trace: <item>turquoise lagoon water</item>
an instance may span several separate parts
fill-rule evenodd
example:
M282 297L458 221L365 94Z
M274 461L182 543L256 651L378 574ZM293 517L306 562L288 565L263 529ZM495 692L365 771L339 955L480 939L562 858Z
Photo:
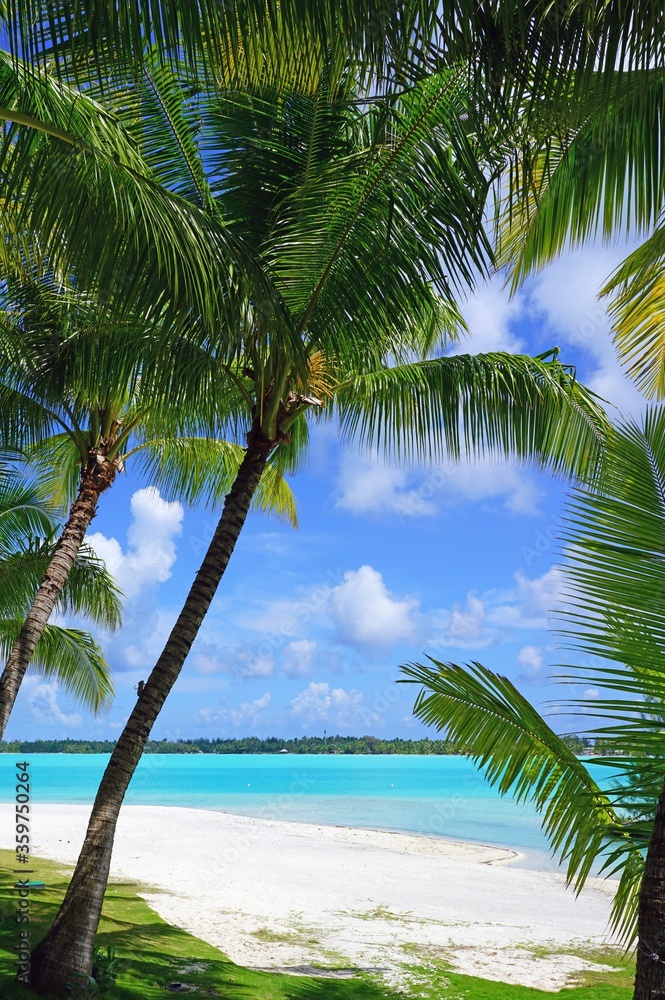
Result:
M145 755L141 762L127 792L126 803L200 808L289 821L394 830L513 848L525 854L523 865L540 868L554 868L536 813L531 807L497 795L466 758L449 756L224 755ZM39 803L92 803L108 755L29 754L32 810L38 813ZM0 754L0 801L14 801L14 755ZM607 771L591 764L597 781Z

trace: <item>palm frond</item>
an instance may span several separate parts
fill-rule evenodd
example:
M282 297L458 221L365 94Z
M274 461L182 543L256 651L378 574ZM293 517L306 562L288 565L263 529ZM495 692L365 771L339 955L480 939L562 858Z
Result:
M473 759L491 785L495 785L502 795L510 794L518 801L530 801L542 816L543 829L556 855L567 864L567 878L580 890L607 842L611 831L615 833L623 826L609 797L592 778L587 768L554 732L508 678L496 674L476 662L463 666L431 660L433 667L413 663L401 668L408 681L423 685L414 707L414 714L425 723L445 730L448 736Z
M411 461L430 461L485 454L512 455L537 462L544 468L571 475L592 476L596 473L610 425L597 397L576 380L574 372L557 361L497 353L482 355L461 355L384 369L352 378L340 388L336 400L345 434L359 439L362 444Z
M115 695L111 669L105 659L101 648L89 633L80 630L47 624L37 645L31 664L30 671L48 679L56 680L62 689L89 710L97 714L109 708ZM2 618L0 622L0 652L3 657L7 656L20 631L24 620Z
M665 395L665 227L661 222L653 232L616 270L601 291L601 295L610 299L609 311L613 321L614 342L629 374L644 394L651 399L662 399Z
M660 674L665 648L665 622L662 611L662 595L665 590L665 567L660 554L665 551L665 410L652 407L641 425L629 420L607 443L607 456L600 490L581 485L573 491L566 515L563 539L567 547L564 621L561 626L564 637L580 651L619 664L630 664L632 670L653 670Z
M55 528L54 511L53 505L49 503L49 492L41 484L28 481L14 469L0 467L0 558L4 558L34 536L49 537Z
M6 181L1 211L9 233L34 232L48 250L49 266L66 274L76 272L78 282L102 290L107 298L137 307L140 302L153 314L167 307L172 311L180 300L184 317L194 309L204 322L216 327L228 312L233 270L244 255L242 245L204 211L158 183L133 140L115 116L84 92L54 81L24 65L15 65L6 54L0 60L0 103L5 119L15 124L6 129L0 147L0 166ZM245 272L254 267L246 257Z
M597 235L613 240L623 233L642 232L655 224L665 203L665 138L659 125L665 112L665 77L660 69L627 74L617 82L618 92L613 101L606 101L602 79L573 95L547 116L542 126L545 135L525 140L517 150L497 204L498 262L510 267L514 289L530 274L548 264L566 248L581 245Z
M186 504L195 505L201 503L213 508L221 506L235 479L245 452L240 445L220 440L201 437L170 439L151 439L136 447L135 461L141 474L168 498L178 499ZM270 461L265 470L253 501L253 507L256 511L269 513L297 527L295 499L278 466Z
M50 66L53 60L60 69L104 79L120 63L129 75L141 76L147 39L168 65L186 61L190 68L213 79L235 82L261 78L267 69L274 76L281 63L281 80L294 72L288 65L303 48L303 40L313 39L323 53L338 48L372 79L402 80L414 63L422 63L427 48L421 40L430 37L436 25L436 13L425 0L307 0L289 0L279 3L254 0L222 5L211 0L193 3L171 0L144 0L119 12L117 5L92 0L71 5L61 0L35 0L27 3L8 0L5 21L13 51ZM280 46L272 49L277 38Z
M117 585L106 569L103 563L89 546L84 544L79 552L74 566L65 584L56 606L58 613L81 615L103 628L113 630L121 626L122 597ZM34 541L24 550L8 554L0 560L0 613L5 615L26 616L53 555L56 543L51 539L41 541Z

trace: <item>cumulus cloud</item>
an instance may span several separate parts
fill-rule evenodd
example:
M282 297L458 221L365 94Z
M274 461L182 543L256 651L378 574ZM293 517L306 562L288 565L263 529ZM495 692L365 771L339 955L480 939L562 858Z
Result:
M338 640L347 645L376 650L387 649L399 641L406 641L414 638L416 627L411 614L419 604L414 598L394 599L386 587L381 574L369 565L364 565L356 571L349 571L344 574L344 581L331 590L329 607Z
M229 726L236 729L249 725L254 726L259 723L261 714L269 705L271 701L271 695L268 691L260 697L250 702L243 702L236 708L225 707L216 711L210 706L206 706L193 716L195 724L204 727L219 725Z
M294 715L306 721L330 721L341 726L351 725L355 722L367 722L372 720L363 706L363 693L354 689L348 691L341 688L331 688L327 682L312 682L291 701L291 710Z
M281 666L282 670L288 677L297 678L308 675L311 671L314 654L317 648L317 642L313 640L301 639L290 642L284 649Z
M593 390L616 406L625 414L636 414L644 408L645 400L626 376L619 362L611 336L610 325L605 302L598 301L598 293L610 274L629 250L624 246L608 248L595 247L568 254L553 263L531 282L529 288L529 301L533 309L543 314L552 332L562 343L587 352L596 368L585 380Z
M82 719L80 715L76 713L69 714L63 711L58 703L57 692L58 688L55 682L38 684L30 696L29 703L30 710L35 719L47 725L52 724L59 724L71 727L77 727L81 725Z
M439 630L435 640L435 645L462 648L482 648L492 642L492 636L486 632L487 609L485 602L474 592L468 592L465 604L456 604L450 609L443 609L436 613L433 622L435 629Z
M561 608L564 583L564 575L558 567L552 567L539 577L529 578L521 571L517 571L514 575L516 586L516 599L524 611L526 620L531 616L549 616Z
M342 457L338 485L339 495L335 506L355 514L396 514L406 517L415 517L435 514L436 507L428 498L427 492L422 489L408 488L409 475L406 471L386 465L377 458L363 458L346 453Z
M494 501L511 514L533 516L541 513L540 505L545 495L536 483L533 474L511 462L490 458L473 461L461 460L444 468L433 468L422 471L416 475L384 464L379 460L346 455L342 459L338 485L339 494L335 505L354 514L393 514L403 518L430 516L436 513L439 507L455 505L461 501L479 503Z
M85 539L105 562L109 571L115 578L128 599L136 597L146 588L169 579L176 556L175 538L181 533L184 512L180 502L167 502L162 499L157 489L150 487L136 491L131 499L132 521L127 532L127 547L125 551L116 538L106 536L99 532L88 535Z
M546 494L537 486L531 473L510 463L489 460L479 461L474 463L463 462L449 469L446 481L446 500L455 502L461 499L474 502L499 501L504 509L512 514L533 516L541 513L540 504Z
M520 676L529 680L537 677L540 673L544 662L541 648L533 645L526 645L518 653L517 660L522 669Z
M130 499L131 521L127 530L125 547L114 537L108 537L98 531L85 538L104 561L126 597L122 630L114 636L105 639L105 647L114 667L119 670L146 670L150 668L161 651L175 621L177 610L157 606L157 586L169 579L176 556L176 540L182 529L183 509L179 502L170 503L163 500L155 487L137 490Z
M468 593L464 604L457 604L448 609L439 609L432 617L434 633L430 645L434 647L483 648L489 645L510 641L518 630L544 630L551 624L550 615L560 606L561 598L562 574L557 568L552 568L540 577L532 579L519 570L514 574L512 587L502 591L488 591L480 595L473 591Z
M512 322L519 319L524 307L524 299L519 295L511 299L504 285L502 277L498 277L478 288L463 307L463 314L470 332L470 338L456 348L455 353L485 353L495 351L518 353L525 350L524 342L511 329Z

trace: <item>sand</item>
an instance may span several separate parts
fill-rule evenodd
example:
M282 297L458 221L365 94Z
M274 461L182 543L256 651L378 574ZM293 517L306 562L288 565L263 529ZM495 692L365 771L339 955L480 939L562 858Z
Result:
M122 812L115 843L111 877L141 882L141 894L161 917L219 948L234 961L245 966L298 973L334 967L337 975L351 975L354 968L372 971L393 985L415 985L425 969L443 959L461 972L552 991L560 989L582 970L602 967L584 955L608 943L607 926L613 885L593 878L579 897L565 887L563 875L515 867L516 851L394 833L256 819L219 812L169 807L125 806ZM33 811L33 853L70 864L76 861L89 813L89 806L39 805ZM13 806L2 806L2 829L10 832Z

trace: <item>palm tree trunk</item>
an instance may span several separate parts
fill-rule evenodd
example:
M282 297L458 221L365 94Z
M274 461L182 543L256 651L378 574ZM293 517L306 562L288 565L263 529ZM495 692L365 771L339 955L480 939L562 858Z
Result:
M30 967L30 983L38 993L64 994L68 983L86 982L91 970L94 947L110 865L116 824L125 793L139 761L153 725L180 672L223 575L245 521L251 501L261 478L271 446L264 439L250 443L233 486L226 499L221 519L180 614L163 650L112 753L95 800L82 850L63 902L52 927L32 953Z
M23 679L37 644L46 626L76 560L88 528L96 513L99 497L113 482L116 470L114 465L106 461L99 463L96 454L92 454L81 476L78 492L52 558L41 582L28 614L9 656L0 679L0 740L4 738L6 727Z
M650 1000L665 996L665 784L659 800L648 850L639 900L638 919L638 944L634 1000Z

